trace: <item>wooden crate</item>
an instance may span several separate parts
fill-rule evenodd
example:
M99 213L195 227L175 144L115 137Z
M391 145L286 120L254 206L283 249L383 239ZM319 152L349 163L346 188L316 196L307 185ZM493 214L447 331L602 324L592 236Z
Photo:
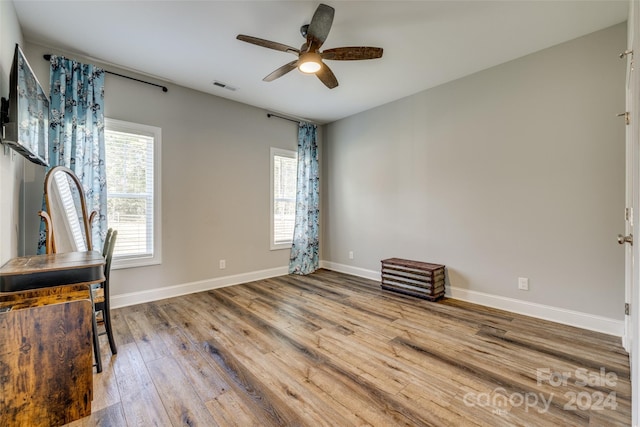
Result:
M382 289L401 293L434 301L444 296L445 288L445 265L434 264L417 261L395 258L381 260L381 285Z

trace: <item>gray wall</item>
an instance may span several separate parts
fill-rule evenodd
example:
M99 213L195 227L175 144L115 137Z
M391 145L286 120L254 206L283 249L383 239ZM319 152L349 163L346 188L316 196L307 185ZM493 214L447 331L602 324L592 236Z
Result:
M170 84L168 92L107 74L105 88L105 115L110 118L162 127L162 230L163 258L161 265L115 270L112 274L112 293L116 295L280 267L288 265L289 250L273 251L269 250L269 167L271 146L295 150L297 145L297 124L267 117L264 110ZM35 172L25 172L28 210L37 212L42 195L43 174L38 167L27 166ZM28 43L26 53L43 86L48 90L48 63L41 58L44 53L59 53L52 49ZM34 253L37 237L37 217L26 222L25 231L30 250ZM226 259L226 270L219 270L219 259ZM128 75L132 73L107 67Z
M504 64L328 125L325 139L324 260L348 266L378 271L381 258L400 257L446 264L452 286L621 320L624 300L624 253L614 237L624 231L624 124L615 114L624 111L625 62L616 57L626 47L626 25L621 24ZM530 278L530 292L517 290L518 277ZM348 259L348 251L354 251L354 260Z
M615 57L625 46L625 25L619 25L328 125L323 152L323 260L378 271L379 260L393 255L447 264L452 286L620 319L624 295L623 254L614 237L624 229L624 127L615 114L624 110L624 63ZM287 265L288 251L268 251L269 146L294 149L297 129L289 122L266 118L265 111L169 84L169 93L117 78L107 76L107 117L158 126L163 130L162 177L163 265L114 271L113 295L204 280ZM39 204L42 191L42 170L16 156L0 152L0 262L23 253L35 253ZM10 2L0 2L0 88L6 97L13 46L22 37ZM40 60L42 53L56 51L26 44L26 54L44 86L48 85L47 62ZM517 277L530 277L530 292L517 291ZM218 259L227 259L227 270L218 270ZM355 260L348 260L349 250L354 251Z

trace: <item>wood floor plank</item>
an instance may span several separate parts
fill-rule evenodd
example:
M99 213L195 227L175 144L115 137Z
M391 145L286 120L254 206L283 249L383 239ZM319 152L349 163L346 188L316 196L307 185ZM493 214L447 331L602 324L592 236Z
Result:
M473 413L469 413L469 408L463 404L461 399L444 399L440 396L431 393L431 388L426 388L410 384L404 390L399 393L398 398L408 404L413 405L423 411L429 411L439 418L439 422L435 425L465 426L474 426L493 427L502 425L506 426L514 424L504 418L497 418L492 408L481 406L475 407Z
M124 318L142 356L145 361L152 361L167 356L168 354L162 335L167 328L155 319L153 315L148 312L155 310L154 305L150 304L143 306L135 306L130 308Z
M111 312L113 332L115 341L117 345L124 345L132 343L135 341L126 321L121 317L128 311L124 309L119 310L112 310Z
M554 392L555 388L538 386L532 378L531 370L526 370L524 375L517 375L509 364L514 362L504 359L502 364L499 360L483 360L482 355L476 354L473 349L464 354L464 359L459 357L461 347L454 347L444 346L438 349L432 346L428 347L405 339L397 339L395 342L418 354L422 357L426 356L438 359L448 364L451 369L473 372L475 377L484 379L496 388L503 388L507 395L534 394L541 392L549 394ZM558 405L562 404L564 399L558 402L559 397L554 401ZM567 414L567 418L573 418L575 414Z
M206 402L206 406L217 424L221 426L232 427L259 427L264 426L263 420L259 419L253 410L243 403L243 399L238 397L233 390L227 390L210 401Z
M285 425L289 423L295 424L299 422L297 415L293 413L263 384L259 382L251 371L251 367L240 364L232 352L233 348L224 344L224 335L219 331L223 324L212 328L211 317L216 312L202 313L195 319L191 317L192 312L186 314L180 310L172 310L172 306L163 308L173 320L181 325L185 334L196 344L195 348L224 380L228 385L230 390L243 401L243 405L251 409L264 426L270 426Z
M122 405L118 403L99 410L92 410L92 414L89 416L65 425L69 427L92 427L96 426L105 427L119 427L127 425L124 415Z
M177 362L171 357L158 358L147 363L147 367L170 419L173 425L198 426L215 426L216 424L204 403L191 384L187 376L185 376Z
M284 403L300 414L305 425L326 426L347 425L346 413L335 411L333 407L327 403L325 399L326 395L304 376L296 375L296 372L292 371L278 358L273 355L260 355L255 353L255 348L248 346L237 346L234 353L247 363L252 364L257 377L272 391L278 394ZM273 376L273 371L279 372L277 376Z
M409 407L404 407L394 401L394 397L390 395L385 396L377 387L359 375L358 369L353 370L354 365L337 358L332 359L321 352L321 347L316 337L309 338L308 336L289 329L280 330L277 324L270 324L271 318L261 318L259 314L245 312L245 317L251 320L255 327L271 332L281 339L281 345L287 345L299 350L301 354L317 364L319 370L324 371L349 388L350 394L359 396L359 398L371 402L383 411L383 415L390 417L394 425L427 425L431 423L425 420L433 417L428 413L417 413ZM236 302L218 293L208 293L219 302L232 309Z
M114 310L112 314L120 354L111 358L105 343L105 369L96 382L94 408L103 408L73 426L115 425L324 426L565 426L624 426L630 424L631 398L628 356L620 346L620 338L446 298L436 303L381 290L378 282L321 269L310 276L283 276ZM580 380L587 373L589 382Z
M114 368L120 393L123 410L127 425L132 426L152 425L163 426L172 425L169 417L158 394L147 367L135 343L133 343L120 346Z
M270 389L269 385L260 381L249 365L243 364L235 355L228 352L212 339L204 343L204 350L212 359L212 363L215 363L222 367L228 374L232 383L236 385L238 389L243 391L245 399L245 404L250 403L250 406L260 410L264 417L265 424L272 425L303 425L301 418L301 414L296 413L292 408L284 404L281 398Z
M174 300L173 304L163 307L164 311L189 339L191 341L195 343L202 343L218 331L218 323L217 319L213 319L206 313L217 313L217 308L209 305L206 311L198 307L198 300L202 299L203 295L196 297L191 297L191 295L187 295L182 298ZM232 348L234 344L234 340L229 340L222 343L228 348ZM218 339L222 340L224 338L220 337Z
M323 401L331 407L327 412L341 421L334 425L375 425L372 421L383 417L374 414L370 411L363 411L360 404L354 405L357 400L351 394L341 394L344 388L335 383L330 387L324 387L325 381L331 381L331 377L321 369L319 364L314 363L310 363L308 359L302 356L296 351L292 351L290 348L282 346L273 352L273 357L277 358L281 363L287 366L289 371L303 382L313 389L315 398ZM389 419L388 422L393 421Z
M566 360L557 356L553 357L545 352L528 346L522 345L505 346L503 337L499 335L475 334L470 333L457 335L451 335L451 329L456 326L452 324L435 325L427 329L422 328L412 322L404 319L394 323L401 332L400 336L410 341L421 341L433 340L445 349L455 350L457 348L463 348L474 351L470 354L478 355L484 359L492 359L497 362L507 361L504 363L516 362L516 369L534 369L546 360ZM565 363L572 363L570 359ZM504 358L510 355L514 357Z
M227 391L230 387L222 376L215 369L214 370L197 349L197 345L188 340L182 331L177 328L171 328L164 336L165 342L171 355L180 366L183 372L202 400L206 402L214 399Z
M409 382L405 375L402 375L402 368L398 362L393 357L389 357L368 347L363 341L355 340L353 336L348 337L331 330L323 330L317 332L315 335L322 338L318 341L318 347L322 348L333 357L339 358L341 360L358 368L358 374L370 382L383 391L394 395L407 386Z
M100 336L100 344L103 372L94 374L93 379L93 391L92 412L96 412L113 405L118 404L121 400L114 370L115 357L112 356L106 335Z
M290 319L295 320L295 327L302 327L312 332L314 332L321 328L325 328L330 327L340 331L345 334L349 334L353 332L342 322L330 317L330 315L323 310L311 309L305 307L310 301L305 295L287 287L260 286L260 284L255 284L246 288L247 290L260 296L263 303L272 305L282 315Z

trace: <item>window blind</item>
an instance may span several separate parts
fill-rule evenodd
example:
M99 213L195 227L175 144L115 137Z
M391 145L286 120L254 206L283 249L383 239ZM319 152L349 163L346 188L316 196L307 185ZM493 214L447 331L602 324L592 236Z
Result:
M153 176L154 171L153 154L154 136L108 129L105 132L105 139L108 198L108 227L118 230L118 237L114 251L114 258L149 257L153 256L153 215L154 211L153 206L154 201Z
M296 157L274 155L273 162L274 185L273 198L273 222L273 244L284 244L292 242L295 222L296 186L297 172L297 161Z

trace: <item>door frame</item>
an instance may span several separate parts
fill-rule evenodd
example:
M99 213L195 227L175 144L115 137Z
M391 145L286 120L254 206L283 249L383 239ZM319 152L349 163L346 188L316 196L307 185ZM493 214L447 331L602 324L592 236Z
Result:
M630 0L627 27L628 40L627 49L632 52L626 55L627 61L627 75L625 83L625 104L629 122L626 128L626 205L625 214L627 219L625 231L627 235L632 234L634 230L634 225L640 224L640 107L640 88L640 0ZM640 328L640 270L640 238L636 243L632 245L625 245L625 301L630 307L630 314L625 316L625 330L623 338L623 344L630 357L632 397L632 426L640 426L640 410L639 406L640 396L640 340L639 336ZM638 60L634 62L633 48L638 50L636 56Z

